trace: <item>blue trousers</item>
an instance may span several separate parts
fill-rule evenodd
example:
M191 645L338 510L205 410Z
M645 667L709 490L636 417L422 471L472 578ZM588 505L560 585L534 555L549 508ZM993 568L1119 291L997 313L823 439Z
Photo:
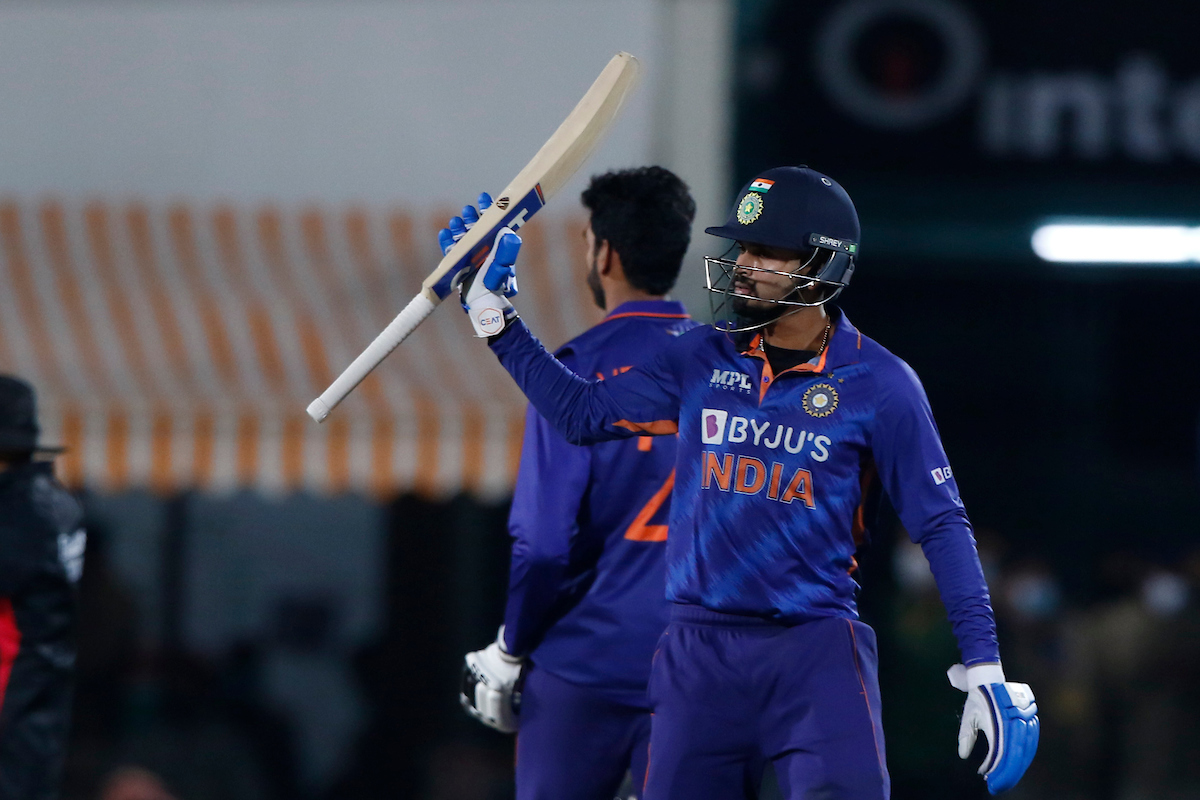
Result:
M865 623L832 617L787 627L752 618L722 614L691 606L677 606L654 657L649 694L654 715L647 782L641 800L726 800L756 797L767 761L773 763L783 796L789 800L887 800L890 790L881 725L875 633Z
M613 800L627 770L632 772L635 786L641 787L645 775L651 717L649 711L615 702L596 689L572 684L534 666L527 669L521 701L520 724L516 747L516 800Z

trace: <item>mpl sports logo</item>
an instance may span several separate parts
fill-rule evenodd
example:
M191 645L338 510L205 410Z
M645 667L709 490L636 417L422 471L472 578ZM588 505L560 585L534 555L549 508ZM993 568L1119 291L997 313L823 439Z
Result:
M749 375L735 371L718 369L714 369L710 382L710 387L720 388L720 389L750 393L753 387Z

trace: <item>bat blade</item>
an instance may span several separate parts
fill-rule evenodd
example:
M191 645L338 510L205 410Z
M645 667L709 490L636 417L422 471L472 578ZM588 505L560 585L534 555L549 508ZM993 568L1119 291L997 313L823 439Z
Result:
M635 86L640 73L640 62L630 54L622 52L614 56L573 110L527 164L496 198L494 204L449 252L422 284L424 290L436 295L439 302L457 287L463 277L483 261L498 231L505 226L517 231L559 191L591 154L615 119L626 98Z
M455 290L466 276L483 262L498 231L505 226L517 231L556 194L592 153L612 124L639 77L641 64L630 53L620 52L613 57L572 111L526 165L496 198L493 204L443 258L422 284L422 289L404 309L307 409L308 415L319 423L431 313L438 304Z

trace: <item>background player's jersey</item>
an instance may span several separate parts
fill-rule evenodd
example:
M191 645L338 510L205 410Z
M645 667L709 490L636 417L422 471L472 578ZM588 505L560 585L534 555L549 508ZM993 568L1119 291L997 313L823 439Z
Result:
M509 594L505 620L505 643L510 652L530 655L537 666L569 682L603 689L622 702L643 707L654 644L667 623L668 605L664 595L664 553L676 448L675 438L644 436L583 446L569 443L531 407L528 412L520 467L509 524L513 545ZM559 349L558 360L581 376L608 380L654 357L681 334L695 327L681 304L670 301L641 301L622 304L599 324Z
M829 345L820 358L773 376L756 337L747 350L739 350L728 335L706 327L684 335L648 365L591 387L554 365L520 323L492 345L533 403L573 441L679 431L679 445L668 549L667 598L727 613L762 616L790 624L827 616L857 617L853 558L863 532L861 507L867 484L876 474L912 538L921 544L929 560L967 664L999 660L990 601L967 518L924 393L913 371L902 361L859 332L837 311Z

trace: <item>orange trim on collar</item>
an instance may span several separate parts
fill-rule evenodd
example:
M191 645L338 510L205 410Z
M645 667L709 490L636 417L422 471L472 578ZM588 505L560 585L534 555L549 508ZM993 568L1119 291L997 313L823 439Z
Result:
M774 384L778 377L788 373L820 373L824 371L827 357L837 326L835 325L831 330L825 349L821 353L816 365L806 362L784 370L777 377L773 372L765 353L762 334L756 334L749 347L743 354L759 358L763 360L763 373L760 382L760 406L769 387Z
M648 317L661 318L684 319L690 319L690 315L685 313L681 314L649 312L623 312L605 317L599 324L612 320L627 317Z

